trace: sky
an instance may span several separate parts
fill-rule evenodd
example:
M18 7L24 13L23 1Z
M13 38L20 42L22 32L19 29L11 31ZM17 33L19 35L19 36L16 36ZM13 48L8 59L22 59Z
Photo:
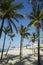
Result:
M16 0L16 2L23 2L24 8L22 10L17 10L17 12L21 13L21 14L29 14L32 11L32 8L30 4L28 4L28 0ZM16 36L14 37L13 41L11 41L11 49L14 45L15 47L20 47L20 40L21 40L21 37L19 33L17 35L15 29L14 29L14 32L15 32ZM22 23L24 26L27 26L29 24L30 21L30 19L27 18L26 19L19 19L19 23L16 22L15 20L13 20L14 21L17 27L20 26ZM6 41L5 41L5 49L8 48L10 42L10 37L6 36ZM4 33L2 33L2 36L0 40L0 48L2 48L5 34ZM23 41L23 46L25 46L26 44L31 44L31 43L29 43L29 39L24 39L24 41ZM31 30L29 30L30 33L35 32L35 28L33 27L31 28ZM4 25L6 26L7 25L7 20L5 20L6 21ZM2 23L0 22L0 24ZM1 20L0 21L1 21Z

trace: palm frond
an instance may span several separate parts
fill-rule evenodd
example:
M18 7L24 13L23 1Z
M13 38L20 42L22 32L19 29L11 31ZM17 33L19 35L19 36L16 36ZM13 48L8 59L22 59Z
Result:
M13 32L11 23L10 22L8 18L8 23L11 30L11 32Z
M7 27L4 27L4 29L2 31L6 34L10 33L10 29L7 25Z
M20 3L16 3L14 9L20 9L24 8L23 3L21 1Z
M39 18L42 19L43 19L43 9L40 13Z
M4 19L3 17L2 24L0 30L1 30L0 32L0 36L1 38L2 31L4 24Z
M19 29L20 35L24 38L28 38L29 35L30 37L30 33L28 33L28 28L23 26L22 24Z
M15 36L15 34L9 34L9 35L11 38Z
M11 17L17 21L15 22L19 22L19 20L14 16Z
M13 13L15 16L16 17L20 18L18 17L22 18L25 18L24 15L21 14L16 12L17 11L13 11Z
M27 26L28 27L30 27L34 22L35 21L31 21Z
M24 33L30 36L32 34L28 33Z
M7 35L12 39L15 37L15 34L11 33Z
M16 26L12 20L10 18L10 21L13 25L17 33L18 33L17 27Z
M37 19L32 15L26 14L25 16L31 19Z
M10 11L15 10L16 6L16 5L13 4L9 6L11 7L8 8L8 10L6 10L5 15L9 13ZM23 15L20 15L18 12L18 15L23 17ZM14 14L17 13L16 11Z
M15 2L15 0L8 0L9 3L11 3Z
M2 19L4 15L0 10L0 19Z

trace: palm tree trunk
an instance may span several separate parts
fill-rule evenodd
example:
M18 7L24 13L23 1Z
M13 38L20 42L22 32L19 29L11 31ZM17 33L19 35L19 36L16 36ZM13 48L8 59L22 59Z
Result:
M1 36L3 27L4 23L4 18L3 18L1 27L0 32L0 38Z
M38 25L37 29L38 39L38 65L42 65L40 63L40 40L39 35L40 37L40 30Z
M22 45L23 37L21 36L20 48L20 62L22 59Z
M6 34L5 34L3 46L1 56L1 61L3 57L3 53L5 44Z
M32 44L32 56L33 54L33 42Z
M34 57L35 55L35 47L34 49Z
M35 50L33 45L34 45L32 42L32 53L35 57Z
M7 50L6 55L7 57L7 54L10 48L11 44L11 41L10 43Z

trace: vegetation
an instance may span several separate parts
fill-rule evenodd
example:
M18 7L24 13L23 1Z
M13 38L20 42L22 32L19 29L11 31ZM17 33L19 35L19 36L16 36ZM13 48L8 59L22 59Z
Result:
M5 55L7 56L9 50L11 45L11 41L13 41L13 39L15 36L16 35L11 33L7 35L11 38L10 43L7 50Z
M28 13L24 15L24 14L21 14L22 12L21 12L21 9L23 8L23 10L22 11L24 11L26 9L24 8L25 6L24 6L24 3L20 2L19 3L14 0L0 0L0 21L2 22L0 23L0 40L2 36L2 32L4 32L5 35L5 37L4 37L4 42L3 41L2 52L1 52L1 61L3 59L3 52L4 52L5 42L6 41L6 35L8 35L10 37L11 40L10 41L7 51L6 51L6 56L7 55L11 45L11 43L13 41L13 38L15 37L15 30L16 30L16 32L20 34L20 38L21 40L20 40L20 61L22 61L22 47L23 47L23 40L26 38L28 39L32 39L30 41L32 42L32 50L33 50L33 46L34 46L36 39L38 44L38 65L41 65L40 61L41 59L40 59L40 38L41 38L41 33L40 32L43 32L43 5L40 4L43 2L43 0L28 0L28 3L27 4L29 3L29 6L33 7L31 8L32 9L31 12L29 14ZM19 19L21 19L21 18L28 18L30 22L25 26L25 25L23 25L23 23L19 26L19 24L18 25L16 23L19 23ZM34 33L34 31L32 32L33 29L31 28L34 27L36 33ZM43 43L43 36L42 36L42 43ZM34 52L34 56L35 56L35 52ZM29 33L29 30L31 30ZM32 37L31 34L32 34ZM30 4L32 4L30 5ZM18 11L18 10L20 10ZM6 20L8 20L6 21ZM25 23L26 24L26 22ZM21 12L21 13L20 13ZM5 24L6 23L6 24ZM8 24L7 24L8 23ZM32 29L32 30L31 30ZM35 50L35 49L34 49ZM33 52L33 51L32 51Z
M34 52L33 56L34 55L35 57L35 49L34 45L36 40L36 35L37 34L33 33L31 38L32 46L32 54Z
M23 26L22 24L19 29L18 27L18 31L19 30L21 37L20 48L20 62L22 59L22 52L23 40L24 38L28 38L28 34L30 37L30 33L28 33L28 28Z
M5 44L6 36L9 32L10 34L10 28L6 27L7 28L4 27L3 31L5 34L3 45L2 49L1 58L2 60L3 56L4 48Z
M2 20L2 23L0 28L0 38L2 33L2 29L3 29L4 23L6 18L8 21L7 21L11 29L11 33L13 29L12 29L12 24L16 30L17 32L17 28L13 20L13 19L16 20L16 22L19 22L18 19L17 19L18 17L22 17L23 18L23 15L18 13L16 10L18 9L21 9L23 6L22 3L18 3L16 5L15 0L0 0L0 12L1 14L0 14L0 18ZM13 2L14 2L14 3ZM15 3L15 4L14 3Z
M32 26L31 25L36 27L37 31L38 39L38 65L40 65L40 37L39 39L40 33L40 28L42 23L39 22L42 22L43 16L42 10L40 9L40 5L41 4L37 3L37 1L33 2L32 4L32 7L33 11L29 14L31 15L25 15L31 19L30 25L29 23L28 26ZM35 3L36 2L36 5ZM35 9L35 7L36 7L36 8Z

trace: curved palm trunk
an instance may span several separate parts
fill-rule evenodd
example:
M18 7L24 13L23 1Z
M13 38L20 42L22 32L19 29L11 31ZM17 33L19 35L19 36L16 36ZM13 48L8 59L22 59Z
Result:
M1 36L3 27L4 23L4 18L3 18L1 27L0 32L0 38Z
M1 61L3 57L3 53L5 44L6 34L5 34L3 46L1 56Z
M20 62L22 59L22 45L23 37L21 36L20 48Z
M11 45L11 41L8 47L7 51L5 55L6 55L6 57L9 50Z
M38 25L37 29L38 39L38 65L42 65L40 63L40 40L39 35L40 37L40 30Z

